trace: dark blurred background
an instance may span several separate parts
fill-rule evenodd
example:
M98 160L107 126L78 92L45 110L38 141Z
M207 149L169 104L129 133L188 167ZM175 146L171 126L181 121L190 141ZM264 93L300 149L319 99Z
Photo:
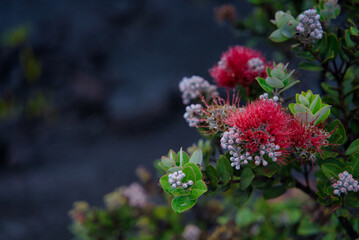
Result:
M69 0L56 1L34 0L3 0L0 4L0 32L1 36L0 61L0 239L9 240L32 239L70 239L68 212L75 200L86 200L92 205L102 206L103 195L120 186L136 180L134 171L140 164L152 170L154 160L167 153L170 148L177 150L181 147L185 148L197 141L199 136L195 129L188 127L183 117L184 109L178 87L179 81L185 76L200 75L211 81L207 70L214 65L229 45L244 45L248 39L236 36L230 27L216 22L213 9L225 2L221 0ZM238 17L249 15L252 7L245 1L232 1L237 7ZM268 59L272 58L268 45L260 44L255 47L264 52ZM301 89L307 89L307 85L301 85Z
M64 0L60 1L6 0L0 2L1 49L0 54L0 130L0 239L10 240L31 239L70 239L68 211L75 200L84 200L101 207L103 195L120 186L136 180L134 172L138 164L153 169L153 160L164 154L171 148L178 150L181 146L186 147L197 141L198 137L195 129L188 128L183 116L184 111L177 85L182 77L197 74L209 79L208 69L217 62L221 54L229 45L243 44L245 39L235 37L230 28L217 25L212 9L224 1L164 0ZM247 13L249 5L240 1L239 15Z

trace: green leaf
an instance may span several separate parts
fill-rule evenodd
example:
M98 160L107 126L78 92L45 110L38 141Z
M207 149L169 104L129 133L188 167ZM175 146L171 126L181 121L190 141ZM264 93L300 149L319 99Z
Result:
M168 193L172 194L173 189L174 190L168 180L168 174L165 175L160 178L160 184L164 190Z
M198 180L202 180L202 174L201 170L199 166L193 163L189 163L191 162L188 163L183 166L186 167L191 167L194 172L195 176L195 179Z
M289 38L286 37L282 34L280 29L278 29L271 33L270 37L269 35L269 38L271 41L279 43L279 42L283 42L289 39Z
M341 122L340 121L336 119L328 126L326 130L330 133L330 132L334 131L328 140L330 143L339 144L344 144L346 141L346 134L345 129Z
M318 191L320 191L325 194L324 196L328 195L332 195L333 194L333 190L331 182L326 179L323 181L324 180L317 181L317 187Z
M295 118L296 118L304 123L309 122L307 123L311 123L314 119L314 117L312 113L308 112L298 112L295 114Z
M359 153L355 153L353 154L349 157L347 163L346 161L346 166L348 166L352 167L353 171L352 172L353 177L359 177Z
M280 88L284 87L284 85L282 81L277 78L273 77L267 77L266 80L265 80L268 85L273 88Z
M312 113L316 113L319 109L320 111L320 108L322 104L322 103L321 99L319 95L316 95L314 99L309 107L309 109Z
M245 167L242 172L240 179L240 189L243 190L247 188L251 183L254 177L254 175L252 171L249 167Z
M324 69L321 66L311 62L302 62L299 64L299 68L304 69L302 70L315 71L321 71Z
M189 161L190 162L195 164L200 165L202 164L203 156L201 149L199 149L195 151L192 155Z
M328 163L326 164L322 164L321 167L324 174L328 179L332 178L330 177L337 178L339 173L341 172L341 168L337 165L332 163Z
M205 171L205 174L210 183L209 182L209 187L212 189L216 189L218 184L219 178L219 176L217 170L212 165L208 165Z
M294 116L296 112L295 110L294 107L295 104L294 103L290 103L288 106L288 107L292 113Z
M284 24L283 25L279 30L280 30L281 34L287 38L292 38L295 32L295 29L298 24L298 22L294 20L290 20L292 21L289 21Z
M205 183L203 182L205 181L200 180L196 182L192 187L190 191L190 196L189 194L190 199L196 199L200 197L200 196L206 192L207 192L207 187Z
M293 16L291 15L289 11L286 12L282 14L283 13L280 13L277 15L278 12L276 13L275 17L278 29L279 28L283 27L282 26L290 21L291 21L295 20ZM279 11L279 12L283 12L281 11Z
M352 192L348 193L345 197L344 204L346 207L353 208L358 208L359 206L359 192Z
M310 217L309 216L305 216L304 219L303 217L298 228L298 235L305 235L303 236L312 235L318 233L320 233L320 227L315 223L310 221Z
M250 187L244 190L237 189L234 194L234 202L235 206L240 207L250 198L254 188Z
M161 159L161 163L166 167L171 167L176 166L176 164L174 160L172 159L170 159L166 157L162 157Z
M169 149L168 158L172 159L177 163L179 163L179 159L177 157L177 153L173 150L171 149L170 151Z
M299 102L304 105L307 106L309 105L309 102L307 98L302 95L299 95Z
M280 79L284 78L285 76L284 70L283 72L282 70L277 68L273 68L271 71L272 78L273 77Z
M338 155L338 152L334 151L331 147L323 147L321 153L317 153L316 155L318 156L318 154L320 158L316 158L318 159L318 161L322 159L324 160L328 160L326 159L334 157ZM337 133L336 136L338 136ZM340 139L340 136L339 137Z
M310 111L307 107L302 104L295 103L297 104L294 105L294 109L296 113L300 112L305 113L307 112L310 113ZM302 96L301 94L299 97Z
M178 166L179 167L173 167L168 169L169 174L170 173L174 173L173 172L181 170L182 168Z
M279 26L277 25L279 24L283 24L285 23L280 21L281 19L285 14L286 13L281 10L280 10L276 12L275 15L275 19L274 23L277 27L281 27ZM259 0L257 4L261 3L260 2Z
M190 199L189 196L177 196L179 197L174 197L171 205L173 210L177 213L181 213L188 210L194 206L197 202L197 199Z
M185 196L190 195L190 191L186 189L183 189L182 187L178 187L174 189L173 190L171 193L172 195L176 197L179 196Z
M273 88L268 85L265 80L266 79L260 78L262 77L257 77L256 79L259 84L262 88L263 90L269 93L272 93L273 92Z
M306 94L306 98L311 102L313 100L313 96L314 96L311 90L308 90Z
M324 91L329 94L336 98L339 98L338 92L331 87L334 87L329 84L325 82L324 81L321 85Z
M182 170L185 175L185 176L182 181L182 182L186 182L190 180L192 180L194 183L195 185L196 180L196 176L194 171L192 167L193 166L185 166Z
M346 151L345 153L346 155L350 155L351 154L359 151L359 138L355 140L350 144L350 145Z
M351 48L355 47L355 42L352 41L350 37L351 36L351 32L347 29L345 32L345 41L348 47Z
M317 159L317 163L320 165L324 164L328 164L329 163L337 165L340 169L344 168L345 165L343 160L341 158L335 157L331 157L329 158L328 158L324 160L321 159Z
M330 112L330 106L328 105L322 108L317 112L314 115L314 119L316 119L315 122L316 125L323 121L329 116Z
M231 166L229 161L225 156L222 155L218 158L217 163L217 170L219 174L220 179L223 183L223 185L224 185L228 184L233 174L233 169Z
M269 178L271 177L276 173L278 168L278 164L274 163L273 163L271 164L270 164L264 167L265 166L259 166L254 169L255 172L260 175L265 176Z
M295 81L291 82L282 89L279 91L279 94L290 88L301 81L297 80Z
M181 149L177 154L178 162L179 166L183 167L185 164L189 162L189 158L188 154ZM181 157L181 153L182 155L182 160ZM182 161L182 165L181 163Z
M270 187L266 188L263 192L263 196L265 200L272 199L278 197L286 192L287 188L284 186L273 186L275 187Z
M359 36L359 32L358 28L354 27L351 26L350 29L351 34L355 36Z
M325 58L323 62L325 62L331 59L335 59L338 53L339 49L339 45L338 40L335 34L333 33L331 33L327 35L327 43L326 54Z
M313 55L310 53L306 51L298 51L296 55L299 57L303 58L309 61L314 61L316 60L314 56L313 58Z

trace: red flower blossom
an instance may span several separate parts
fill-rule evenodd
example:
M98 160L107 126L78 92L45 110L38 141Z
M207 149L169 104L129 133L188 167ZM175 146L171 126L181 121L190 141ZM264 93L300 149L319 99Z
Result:
M225 122L229 125L233 127L229 132L225 132L221 140L222 147L227 148L230 150L232 166L239 169L241 165L246 164L250 161L254 160L256 165L262 164L266 166L269 160L283 164L285 163L285 159L289 154L289 149L291 146L291 140L293 132L291 128L292 117L281 109L281 105L273 101L265 100L251 102L244 108L229 115Z
M327 132L319 126L314 125L314 123L306 124L296 119L292 123L293 134L292 138L293 148L295 152L297 152L302 159L308 159L314 162L315 160L315 154L317 151L320 155L322 151L321 147L327 146L329 144L327 139L330 137L331 133Z
M254 82L256 77L266 77L266 67L268 64L264 56L258 51L240 46L233 46L235 47L230 47L228 51L222 54L221 60L209 71L211 75L215 80L219 86L224 87L234 88L238 84L247 87Z

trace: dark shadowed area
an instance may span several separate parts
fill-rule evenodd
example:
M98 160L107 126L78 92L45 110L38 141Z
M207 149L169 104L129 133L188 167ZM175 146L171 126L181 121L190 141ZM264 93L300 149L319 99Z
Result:
M13 0L0 3L0 28L5 38L10 38L10 44L1 48L0 70L2 91L10 92L8 97L21 105L16 107L12 116L11 109L3 110L1 123L0 220L0 238L6 240L35 239L71 239L71 234L66 227L71 223L67 213L75 200L87 200L90 204L101 205L103 195L120 186L136 180L134 172L137 166L142 165L152 169L153 161L167 152L169 148L187 147L197 140L198 136L195 130L188 127L182 117L184 110L178 90L178 83L183 76L201 75L209 79L208 70L219 58L221 52L227 49L228 45L245 43L243 39L236 39L230 29L216 24L213 14L213 7L219 5L221 1L160 0L76 1L35 1ZM25 40L17 44L17 38L21 37L21 29L26 32ZM20 27L20 33L10 32Z

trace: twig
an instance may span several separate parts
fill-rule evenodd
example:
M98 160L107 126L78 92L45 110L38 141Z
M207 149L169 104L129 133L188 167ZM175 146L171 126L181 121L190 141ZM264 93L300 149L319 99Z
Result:
M301 190L306 193L312 198L315 200L317 200L318 196L316 193L309 188L307 187L309 186L305 186L302 184L296 179L295 180L296 185L295 186Z
M220 142L219 138L216 138L215 140L217 148L220 154L223 155L224 153L222 148Z
M311 190L309 180L309 174L307 166L307 164L304 164L304 175L307 187L306 185L306 187L310 190Z
M340 216L338 216L338 219L341 224L344 228L349 236L352 240L357 239L359 236L357 232L353 229L347 218Z

